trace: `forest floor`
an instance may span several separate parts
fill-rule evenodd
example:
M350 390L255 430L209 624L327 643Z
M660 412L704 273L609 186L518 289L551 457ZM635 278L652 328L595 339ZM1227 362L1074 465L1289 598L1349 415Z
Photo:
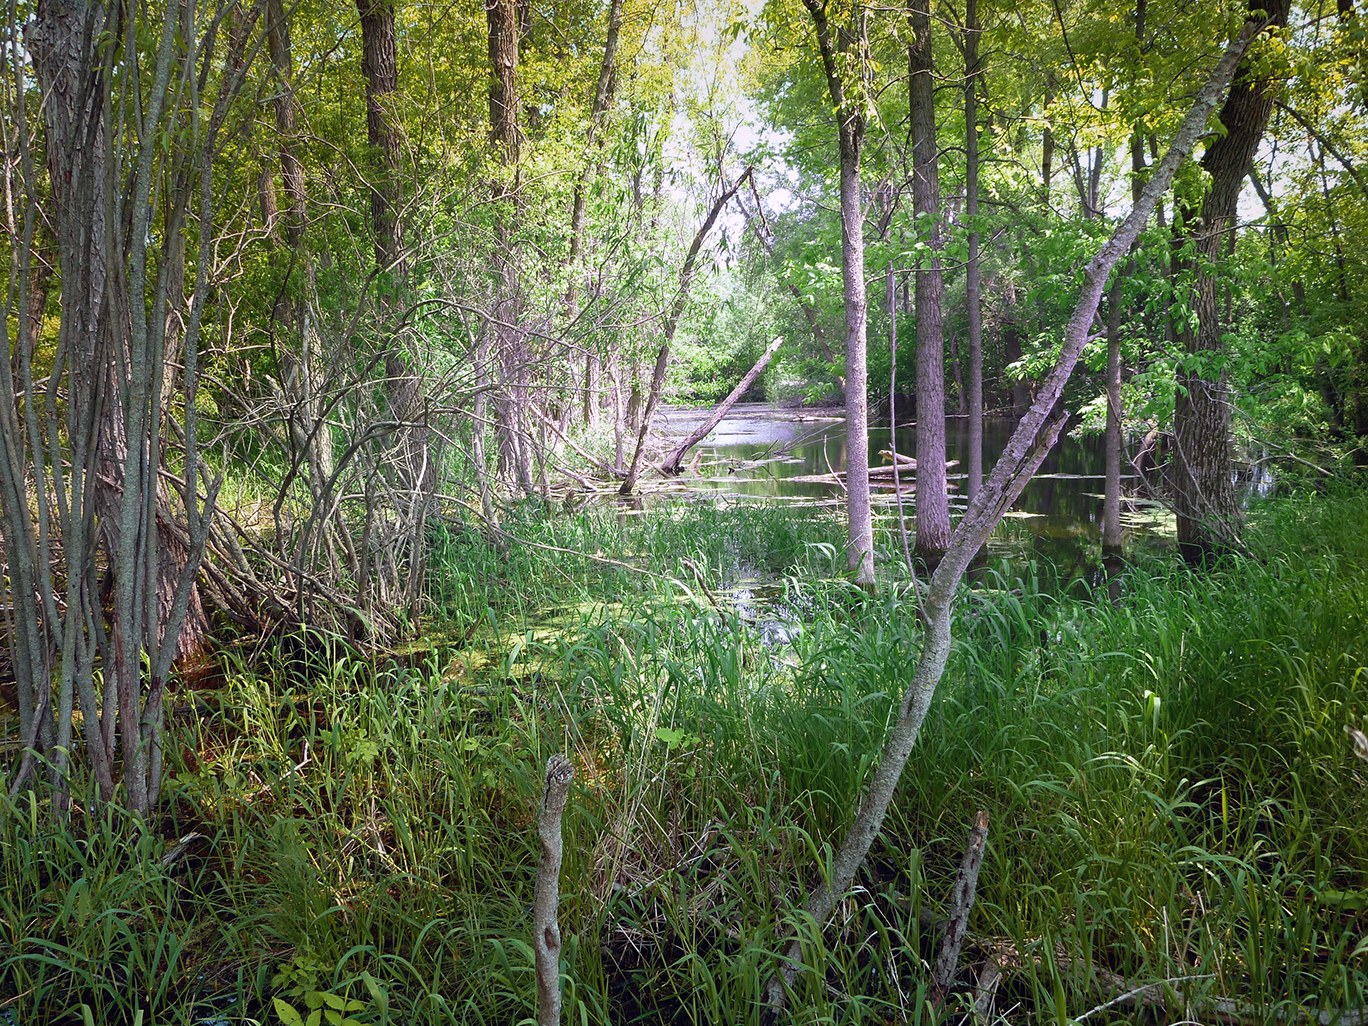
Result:
M591 510L546 519L532 509L504 526L527 543L501 551L470 531L438 532L432 553L433 633L444 641L420 660L368 660L320 637L283 639L265 657L232 668L223 689L179 694L171 715L167 815L152 825L87 815L76 833L51 829L44 811L21 794L0 813L0 1023L304 1023L308 1022L399 1023L512 1023L532 1015L535 989L528 938L542 769L552 752L566 751L578 767L565 820L561 912L567 1016L580 1023L755 1023L781 934L800 932L806 966L792 997L793 1022L931 1022L938 1015L992 1022L1368 1022L1368 764L1356 759L1348 729L1368 730L1368 491L1347 488L1275 499L1253 510L1247 555L1197 573L1168 555L1141 555L1124 570L1115 599L1080 582L1058 587L1044 566L986 578L962 595L949 671L868 867L824 930L800 917L801 900L851 816L920 644L914 591L894 569L872 596L843 582L842 523L825 508L679 503L628 518ZM979 808L989 813L989 844L956 988L939 1014L926 1003L926 979L967 832ZM779 582L761 604L723 574L737 566Z

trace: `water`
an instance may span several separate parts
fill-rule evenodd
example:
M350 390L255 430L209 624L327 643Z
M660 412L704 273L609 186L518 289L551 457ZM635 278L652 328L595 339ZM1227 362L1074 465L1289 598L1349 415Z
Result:
M698 447L693 465L681 481L691 492L840 506L843 492L832 473L844 469L846 441L840 411L795 411L762 404L738 405ZM1100 564L1104 473L1104 440L1099 436L1062 438L989 541L989 555L1020 565L1040 557L1066 570L1082 573ZM1145 496L1142 483L1131 467L1123 465L1123 518L1126 548L1172 545L1174 526L1171 514ZM952 518L963 508L968 441L968 418L954 417L947 420L947 456L960 463L950 469ZM1015 420L997 418L984 420L984 465L986 477L1015 428ZM709 412L668 407L659 414L658 430L682 438ZM896 499L890 475L875 479L875 510L896 517ZM888 426L870 428L870 467L891 465L880 453L890 448ZM897 453L915 457L915 425L899 424L897 432ZM916 497L909 489L915 473L900 473L904 509L910 532Z

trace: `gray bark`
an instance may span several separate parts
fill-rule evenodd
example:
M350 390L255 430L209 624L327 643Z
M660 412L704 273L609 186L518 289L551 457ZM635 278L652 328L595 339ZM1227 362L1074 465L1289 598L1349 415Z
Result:
M978 52L980 31L975 0L966 0L966 14L964 30L964 51L966 67L964 102L966 125L966 215L969 225L966 276L966 298L968 325L968 383L969 449L967 457L967 496L971 501L982 487L983 419L983 395L982 316L980 288L980 238L977 226L979 207L979 159L977 117L977 87L981 70Z
M559 1026L561 1018L561 1000L559 962L562 945L558 919L559 878L562 860L562 842L561 820L567 803L569 787L574 775L574 766L563 754L550 756L546 769L542 803L538 823L538 832L541 849L533 905L533 942L538 990L538 1026Z
M130 810L147 815L158 801L161 773L162 695L174 660L183 652L186 626L201 616L194 579L208 531L201 507L194 404L198 339L214 240L210 168L245 67L245 40L261 10L256 6L240 18L211 104L201 99L208 35L186 6L110 38L106 5L97 3L41 3L26 37L44 95L43 110L63 289L60 333L44 395L32 377L33 335L10 346L8 298L2 348L11 362L1 386L0 498L11 570L24 584L11 594L20 639L21 719L28 748L12 786L22 786L35 754L49 754L56 812L67 808L66 781L74 715L79 705L91 769L103 801L123 782ZM162 478L169 344L181 348L185 399L182 510L175 514ZM114 589L112 630L106 636L94 560L97 532L103 539ZM200 243L193 296L184 304L182 245L192 220ZM23 140L26 220L37 207L28 139ZM65 608L58 614L52 567L56 559L66 580ZM195 142L169 155L158 140L181 131ZM133 76L127 92L109 92L116 63ZM119 147L110 147L105 133L112 123L125 132ZM123 49L133 39L147 42L137 61ZM103 687L93 679L97 652L103 661ZM31 230L16 256L26 263ZM15 125L26 125L20 98ZM55 694L51 662L58 652Z
M987 810L978 810L961 865L954 884L951 899L951 912L944 939L933 970L929 995L931 1001L937 1008L942 1004L955 975L960 951L966 935L987 840L989 820Z
M929 261L924 256L916 271L916 435L917 477L915 546L917 554L934 564L949 546L951 533L945 456L946 448L943 317L942 235L935 119L930 0L913 0L909 5L909 20L914 38L909 47L909 108L912 134L913 168L912 192L914 212L919 222L929 221L932 226L928 243Z
M848 564L857 583L869 587L874 581L872 514L869 485L867 370L867 293L864 275L864 248L860 160L866 129L863 101L849 96L839 56L853 56L862 76L867 45L867 14L857 3L848 25L841 27L834 39L823 0L803 0L813 22L838 129L839 187L842 228L842 268L845 315L846 369L844 388L846 395L846 483L848 522ZM857 94L863 92L864 82L856 82Z
M951 618L954 596L968 566L1053 446L1067 417L1048 420L1084 348L1109 275L1128 250L1169 185L1179 164L1188 156L1229 83L1251 38L1260 26L1247 22L1218 62L1130 214L1086 266L1080 296L1066 328L1058 362L1043 383L1034 404L1022 418L984 486L957 525L949 548L933 573L922 598L923 640L921 652L863 799L848 832L829 862L829 874L804 902L804 913L823 925L853 881L878 834L943 672L951 648ZM802 969L801 949L795 940L786 947L783 962L767 987L767 1002L773 1014L783 1012L787 987Z

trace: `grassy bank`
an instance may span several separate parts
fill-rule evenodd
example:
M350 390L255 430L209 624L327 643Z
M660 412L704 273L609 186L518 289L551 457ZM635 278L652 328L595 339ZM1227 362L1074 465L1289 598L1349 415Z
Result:
M1355 762L1343 728L1368 724L1368 494L1283 499L1257 513L1251 556L1197 575L1175 562L1151 558L1125 570L1117 603L1081 587L1048 594L1030 572L964 593L951 667L867 872L823 932L795 912L852 812L918 645L914 596L896 584L869 598L839 582L840 524L818 511L692 507L626 517L589 514L509 525L537 545L498 551L473 534L447 530L434 538L434 599L447 647L415 666L373 665L308 638L239 668L224 691L180 697L167 754L176 769L165 821L146 826L86 817L77 835L54 832L22 795L0 813L0 1002L18 1023L279 1023L320 1004L360 1023L509 1023L531 1015L534 990L528 914L537 854L534 819L546 757L565 749L579 767L566 817L562 915L568 1014L571 1022L753 1022L781 931L800 930L810 966L795 995L794 1022L931 1022L922 999L941 914L975 809L987 809L992 825L956 1009L990 959L1003 968L990 1015L1015 1023L1074 1021L1129 988L1170 980L1164 1009L1121 1003L1085 1021L1173 1021L1185 1007L1204 1022L1217 1010L1253 1021L1286 1022L1301 1008L1342 1009L1368 1005L1368 765ZM727 589L738 580L782 575L782 593L753 615Z

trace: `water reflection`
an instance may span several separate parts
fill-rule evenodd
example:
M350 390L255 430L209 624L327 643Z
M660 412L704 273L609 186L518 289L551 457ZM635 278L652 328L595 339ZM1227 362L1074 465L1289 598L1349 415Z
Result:
M683 483L696 492L836 505L842 502L842 488L832 475L845 465L844 425L837 411L827 415L756 405L738 406L700 446ZM1054 449L989 542L990 560L1005 558L1015 566L1043 556L1066 573L1106 579L1101 563L1104 451L1102 437L1065 437ZM1132 499L1124 504L1125 548L1168 544L1173 534L1173 518L1159 506L1141 497L1141 482L1133 475L1123 476L1123 493ZM960 461L950 472L952 513L963 509L968 440L968 418L947 419L948 459ZM985 422L984 457L985 475L999 456L1016 425L1014 420L992 419ZM661 429L673 435L684 436L707 411L666 410ZM876 483L875 508L891 518L897 515L891 476ZM871 466L888 465L879 453L889 449L889 427L872 427L869 440ZM915 456L915 426L899 424L896 440L898 453ZM902 474L904 508L910 524L916 495L908 489L913 475Z

